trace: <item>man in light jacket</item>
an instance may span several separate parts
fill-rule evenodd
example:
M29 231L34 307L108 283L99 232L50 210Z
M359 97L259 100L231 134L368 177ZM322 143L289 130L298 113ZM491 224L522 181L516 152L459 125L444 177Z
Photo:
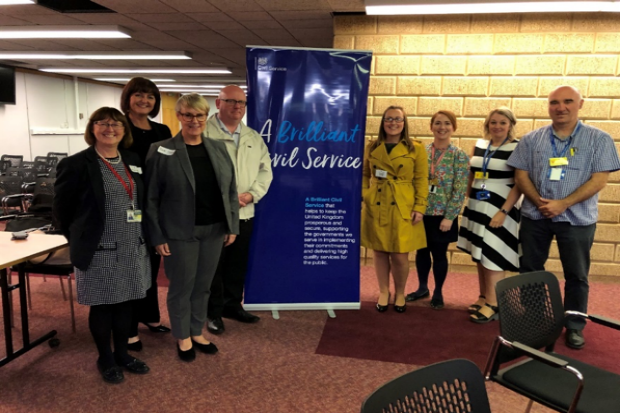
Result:
M219 112L207 121L206 136L224 142L235 167L240 211L239 216L239 227L240 231L235 243L223 249L217 271L211 287L211 295L209 301L209 313L208 329L211 333L221 334L225 328L221 317L229 318L246 323L256 323L261 318L244 310L242 304L245 278L249 256L255 206L266 194L272 180L271 162L267 147L261 136L242 122L246 109L247 98L243 90L237 86L231 85L222 89L216 102Z

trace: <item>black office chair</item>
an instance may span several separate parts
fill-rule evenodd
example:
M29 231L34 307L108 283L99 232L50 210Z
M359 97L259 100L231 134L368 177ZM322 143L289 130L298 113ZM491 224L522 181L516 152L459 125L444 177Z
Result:
M7 154L0 156L0 160L3 161L7 161L9 164L9 166L16 167L20 167L23 161L23 155L10 155Z
M455 359L434 364L405 374L384 384L372 393L362 404L361 413L466 413L487 413L491 412L483 377L479 369L473 362L463 359Z
M21 212L23 212L22 197L22 190L23 180L21 176L16 176L0 175L0 203L4 215L6 215L12 210L17 209Z
M598 413L620 413L620 375L586 364L570 357L553 352L554 346L562 331L565 317L558 280L551 272L539 271L503 279L496 286L499 310L500 335L495 341L485 369L485 377L531 399L525 412L530 410L534 401L559 412ZM571 312L598 324L620 330L620 323L604 317ZM524 360L505 366L503 365L525 356ZM609 357L618 357L616 353ZM596 351L591 348L587 351Z

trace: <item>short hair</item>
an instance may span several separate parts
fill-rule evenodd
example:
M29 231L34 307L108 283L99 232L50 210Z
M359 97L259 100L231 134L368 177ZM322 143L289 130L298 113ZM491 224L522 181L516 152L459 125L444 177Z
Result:
M208 113L210 109L209 105L205 98L201 95L196 93L192 93L183 95L177 100L174 111L178 113L183 106L192 109L202 111Z
M385 114L390 110L399 110L403 113L404 123L403 130L401 131L401 135L398 142L403 142L407 147L410 153L414 150L414 145L412 141L409 136L407 115L403 107L399 106L390 106L386 108L382 116L380 128L377 140L372 143L371 150L377 147L380 143L384 143L387 137L385 132L383 119L385 118Z
M129 148L133 143L133 139L129 123L126 118L118 109L110 107L102 107L93 112L90 117L84 134L84 139L89 146L93 146L96 142L96 138L93 132L94 122L109 119L122 123L124 126L124 136L118 146L122 145L125 148Z
M154 94L156 101L154 107L148 115L149 117L153 118L158 115L161 103L161 96L158 88L151 80L141 77L134 77L124 86L121 96L121 111L126 114L130 111L130 99L133 94L138 93Z
M510 122L511 126L508 132L508 136L509 140L514 140L516 137L515 126L517 122L517 118L509 107L499 107L499 108L492 110L487 116L484 123L484 139L490 140L490 135L489 126L490 118L495 114L499 114L507 118Z
M431 128L432 126L434 121L437 116L441 114L447 117L451 123L453 127L453 130L456 131L457 129L457 120L455 115L453 112L446 110L441 110L437 112L431 117L430 124Z

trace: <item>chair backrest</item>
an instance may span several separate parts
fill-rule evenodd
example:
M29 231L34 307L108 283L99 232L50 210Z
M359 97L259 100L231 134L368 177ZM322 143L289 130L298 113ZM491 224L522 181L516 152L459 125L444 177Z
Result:
M1 155L0 160L4 161L8 161L10 162L10 166L16 167L20 167L23 161L23 155Z
M483 377L481 372L475 364L468 360L462 359L455 359L434 364L405 374L384 384L372 393L362 404L361 413L403 413L426 412L453 412L490 413L490 407Z
M516 341L536 349L544 348L551 351L562 331L564 320L564 312L558 280L554 274L544 271L538 271L509 277L497 283L496 292L498 299L500 330L502 337L510 341ZM502 349L502 363L514 358L507 349Z
M48 159L48 157L46 156L35 156L34 161L35 162L42 162L47 163Z
M19 176L0 176L0 199L8 195L13 195L21 193L21 187L23 183L23 179Z
M53 152L49 152L47 155L48 159L51 158L55 158L57 161L58 162L62 159L68 157L68 153L61 153Z
M32 169L34 168L35 162L33 161L23 161L20 167L23 169Z

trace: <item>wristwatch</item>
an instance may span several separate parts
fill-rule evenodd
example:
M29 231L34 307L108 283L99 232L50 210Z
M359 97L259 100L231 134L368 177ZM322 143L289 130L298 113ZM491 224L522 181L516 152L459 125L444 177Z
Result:
M510 213L506 210L502 208L500 211L501 212L507 215Z

